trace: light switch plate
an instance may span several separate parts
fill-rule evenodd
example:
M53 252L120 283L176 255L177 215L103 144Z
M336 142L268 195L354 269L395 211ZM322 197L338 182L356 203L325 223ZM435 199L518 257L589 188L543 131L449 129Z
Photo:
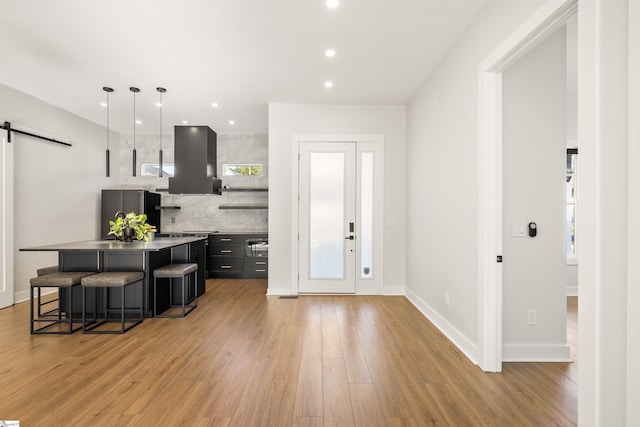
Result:
M513 222L512 225L511 229L512 233L511 232L512 237L526 237L527 233L527 228L525 224L523 223L519 223Z

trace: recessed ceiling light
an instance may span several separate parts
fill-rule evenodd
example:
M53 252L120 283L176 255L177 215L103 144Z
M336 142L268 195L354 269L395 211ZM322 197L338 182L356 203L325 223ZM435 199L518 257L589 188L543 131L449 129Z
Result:
M140 120L136 120L135 123L138 124L142 124L142 121Z
M155 106L160 107L162 107L162 103L160 102L155 102Z
M182 124L186 125L190 123L186 120L182 120Z
M326 6L329 8L333 9L337 8L339 4L339 0L327 0L326 2Z
M324 83L324 87L327 88L332 88L333 86L333 82L329 81L325 81Z
M332 49L327 49L325 52L325 56L329 57L330 58L334 57L336 55L336 51Z
M109 105L105 102L101 102L100 105L102 107L106 107Z
M216 102L212 102L211 105L212 107L216 108L220 105Z
M229 122L227 122L231 125L234 125L235 123L235 121L233 120L229 120Z

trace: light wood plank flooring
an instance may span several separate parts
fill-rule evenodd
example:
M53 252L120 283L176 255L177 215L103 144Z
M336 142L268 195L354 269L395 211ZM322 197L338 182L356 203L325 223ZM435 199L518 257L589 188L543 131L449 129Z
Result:
M27 302L0 311L0 419L20 420L23 426L63 425L68 426L489 426L571 426L577 423L576 363L506 363L502 373L485 373L471 363L403 297L347 296L302 296L296 300L265 296L265 280L208 280L206 295L200 299L199 307L184 319L150 319L123 335L29 336Z

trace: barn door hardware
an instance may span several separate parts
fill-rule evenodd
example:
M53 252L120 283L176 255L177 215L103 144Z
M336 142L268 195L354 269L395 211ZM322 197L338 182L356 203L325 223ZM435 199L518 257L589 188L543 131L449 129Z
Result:
M67 146L71 147L72 145L69 143L61 141L51 138L39 135L29 132L16 129L11 127L11 123L6 121L0 125L0 128L6 130L8 135L7 142L11 143L11 132L17 133L48 141Z

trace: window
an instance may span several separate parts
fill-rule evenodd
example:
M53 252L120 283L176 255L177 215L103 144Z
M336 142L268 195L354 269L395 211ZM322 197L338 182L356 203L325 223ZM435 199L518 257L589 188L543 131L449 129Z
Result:
M263 176L263 168L262 164L223 164L223 176Z
M568 148L567 153L566 198L566 254L568 258L577 258L576 243L576 225L577 203L577 172L578 148Z
M140 176L159 176L159 163L141 163L141 169ZM174 164L163 164L163 176L170 177L174 176L175 169Z

